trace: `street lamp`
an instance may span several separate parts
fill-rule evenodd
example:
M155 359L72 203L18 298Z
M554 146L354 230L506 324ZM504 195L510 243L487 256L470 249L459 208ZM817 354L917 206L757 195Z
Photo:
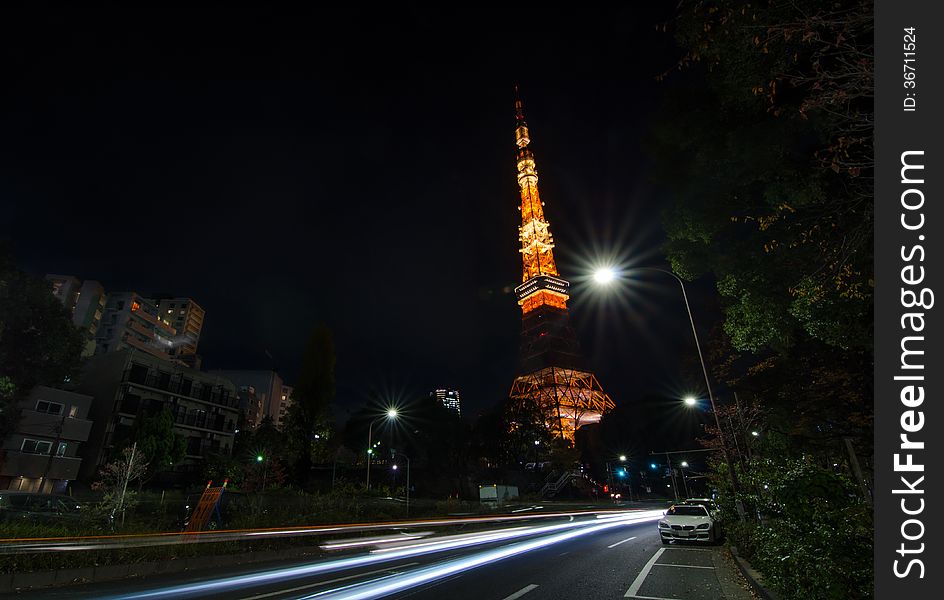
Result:
M370 488L370 474L371 460L373 452L372 437L372 428L374 424L385 419L390 420L396 419L398 415L398 411L394 408L389 408L384 417L380 417L371 421L369 425L367 460L366 489L368 492Z
M626 455L621 455L620 454L619 459L621 462L625 462L627 459Z
M395 459L398 456L407 460L406 483L406 509L407 517L409 517L410 491L410 458L406 455L400 452L393 450L390 455ZM396 471L398 468L397 464L392 465L392 469Z
M733 492L737 496L739 488L738 480L720 422L703 355L688 298L684 282L680 277L671 271L664 269L652 267L633 267L633 270L657 272L668 275L679 283L692 330L698 356L700 361L711 406L718 430L724 456L731 480ZM594 279L600 283L606 283L614 278L613 269L598 269L594 275ZM743 519L743 508L738 500L736 504L740 515ZM693 402L689 403L687 398L685 403L691 407L696 403L692 397Z
M683 481L683 485L687 499L691 497L691 494L687 485L687 480L685 470L689 465L688 461L682 461L680 464L680 472L682 476Z
M267 480L267 463L263 454L257 454L256 459L257 463L263 463L263 474L262 491L265 491Z
M694 406L697 404L697 400L695 397L689 396L685 398L684 399L684 403L688 406Z

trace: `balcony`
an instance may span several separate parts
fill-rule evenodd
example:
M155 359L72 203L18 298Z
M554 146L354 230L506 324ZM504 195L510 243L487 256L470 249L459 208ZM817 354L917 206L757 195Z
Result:
M54 457L50 465L50 456L46 454L31 454L13 450L8 450L0 471L0 475L5 476L31 478L37 478L42 477L48 466L47 478L54 479L74 480L77 476L82 459L67 457Z
M61 423L62 429L60 436L63 441L76 441L83 442L88 440L89 435L92 424L90 420L71 418L37 412L33 410L21 410L21 418L17 430L25 435L39 436L45 438L55 438Z
M123 343L138 349L148 354L162 359L170 361L171 359L170 355L154 345L143 342L132 337L128 337L123 340Z

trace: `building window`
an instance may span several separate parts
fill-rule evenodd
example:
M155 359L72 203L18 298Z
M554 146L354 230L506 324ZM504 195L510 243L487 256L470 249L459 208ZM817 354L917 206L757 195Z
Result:
M63 413L64 405L59 403L43 401L38 401L36 407L36 412L53 415L59 415Z
M69 414L69 418L77 418L78 410L78 406L74 405L70 407Z
M21 452L32 454L41 454L48 455L52 449L52 442L48 441L28 439L24 439L21 448Z
M56 454L56 456L60 457L64 457L67 449L67 443L63 442L61 442L58 447Z

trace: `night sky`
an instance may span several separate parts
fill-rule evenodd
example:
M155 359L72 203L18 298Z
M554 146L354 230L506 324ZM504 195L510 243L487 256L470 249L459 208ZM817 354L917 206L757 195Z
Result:
M667 86L653 78L674 63L670 41L653 27L666 16L646 3L625 3L625 8L531 13L520 7L497 10L395 8L377 11L277 13L259 9L56 11L2 15L3 91L0 102L0 236L11 238L18 265L35 274L53 272L100 280L108 291L168 292L192 297L208 311L200 346L205 368L269 368L269 353L291 384L311 326L324 321L335 331L339 406L356 409L371 386L391 395L415 395L443 385L461 390L465 415L490 407L506 394L515 371L521 313L510 290L521 281L514 153L513 84L521 88L559 267L572 284L572 317L582 345L606 390L621 404L648 393L679 394L688 389L680 372L694 350L677 286L659 279L638 293L600 293L583 281L592 259L618 254L634 263L662 265L660 216L667 199L651 184L644 141Z

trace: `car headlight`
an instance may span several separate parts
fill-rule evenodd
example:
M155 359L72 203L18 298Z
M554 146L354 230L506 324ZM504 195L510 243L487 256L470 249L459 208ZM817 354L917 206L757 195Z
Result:
M667 521L659 521L658 525L659 525L660 528L669 528L669 525Z
M697 526L697 529L709 529L710 525L710 523L702 523Z

